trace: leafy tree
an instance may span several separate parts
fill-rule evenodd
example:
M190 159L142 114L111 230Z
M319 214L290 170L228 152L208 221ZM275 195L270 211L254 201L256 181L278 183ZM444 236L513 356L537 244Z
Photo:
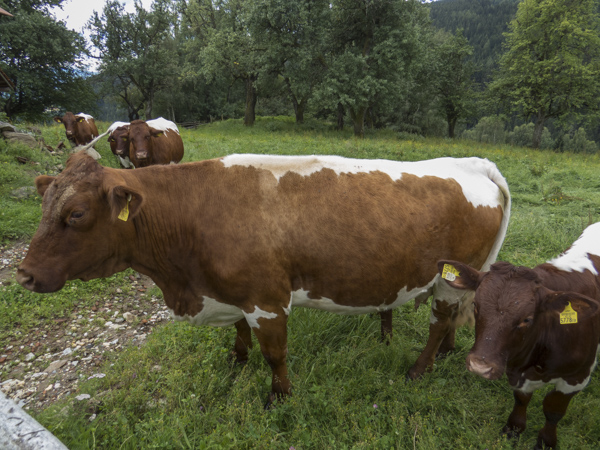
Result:
M0 21L0 67L16 85L16 90L1 95L0 104L8 117L12 119L19 117L32 120L41 118L46 109L55 108L75 110L82 109L89 111L94 102L94 95L85 78L85 68L84 64L85 46L83 36L66 28L65 24L56 20L51 14L51 7L62 6L63 0L4 0L0 6L12 13L14 17L1 16Z
M458 30L455 36L444 32L439 32L436 36L437 45L435 51L437 66L433 74L434 82L438 97L439 109L446 119L448 126L448 137L455 138L455 128L458 118L464 115L470 109L473 97L471 77L474 71L472 64L467 59L472 53L472 48L462 33L462 30Z
M112 0L106 3L101 17L96 11L88 26L91 31L91 41L99 52L100 66L105 92L116 91L127 107L130 121L139 117L139 112L143 107L146 120L153 118L153 105L156 94L170 86L172 77L178 73L178 62L176 48L174 44L173 27L177 19L172 3L167 0L154 0L151 11L145 11L139 0L135 0L135 13L126 13L123 6L116 0Z
M506 52L501 59L499 72L490 86L490 92L492 96L505 102L512 111L520 111L527 118L536 116L532 147L539 148L545 122L550 118L563 119L583 108L597 108L600 97L600 27L597 13L597 0L524 0L519 6L516 19L510 23L510 30L507 34Z
M262 72L268 75L278 75L283 79L293 106L297 123L302 123L307 105L315 87L321 81L324 71L323 56L326 52L325 32L327 28L330 2L325 0L257 0L252 3L249 18L249 25L257 43L265 51L262 55Z
M332 2L329 42L331 50L326 60L328 70L319 92L321 99L327 101L332 109L338 108L339 104L349 113L353 123L355 136L364 136L364 124L368 109L375 105L390 104L391 100L401 98L408 90L412 76L412 65L421 55L422 33L427 24L428 10L417 0L338 0Z

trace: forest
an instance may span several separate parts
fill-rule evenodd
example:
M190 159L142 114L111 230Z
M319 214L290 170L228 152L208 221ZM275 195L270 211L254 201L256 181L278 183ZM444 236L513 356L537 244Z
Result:
M404 136L461 137L481 141L587 153L596 152L600 141L598 107L600 103L600 37L597 0L585 0L574 6L564 0L443 0L427 3L416 0L256 0L155 0L147 11L138 1L132 14L117 0L110 0L88 20L89 40L53 17L52 8L61 6L65 0L1 0L0 6L14 15L0 17L0 69L15 83L15 89L0 93L0 118L9 121L48 121L59 112L83 111L105 121L148 119L162 116L185 126L239 117L250 127L258 116L292 116L300 124L308 117L328 122L335 128L351 127L356 137L386 127Z

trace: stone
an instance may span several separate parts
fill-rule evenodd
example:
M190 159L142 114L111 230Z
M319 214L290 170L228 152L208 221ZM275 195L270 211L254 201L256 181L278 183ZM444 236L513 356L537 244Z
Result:
M44 372L49 373L51 373L59 369L69 362L66 360L59 360L52 362L44 371Z
M8 131L3 131L2 134L6 140L10 143L21 143L26 145L32 148L38 148L39 144L36 139L32 136L28 134L21 133Z

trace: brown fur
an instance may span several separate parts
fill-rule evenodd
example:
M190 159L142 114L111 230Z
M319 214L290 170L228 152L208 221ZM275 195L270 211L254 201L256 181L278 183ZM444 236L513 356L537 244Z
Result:
M82 116L76 115L69 111L62 117L58 116L54 117L54 121L61 123L65 126L66 138L74 145L72 146L84 145L90 142L99 135L95 122L93 118L86 118Z
M135 120L130 123L129 130L129 138L130 144L129 157L131 161L136 168L159 164L169 164L172 162L179 163L183 157L184 151L183 142L179 134L174 131L161 131L148 126L146 122L141 120Z

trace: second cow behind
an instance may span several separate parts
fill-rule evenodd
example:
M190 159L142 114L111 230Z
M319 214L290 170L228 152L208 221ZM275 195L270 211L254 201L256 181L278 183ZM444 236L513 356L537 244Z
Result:
M116 122L109 128L110 133L109 138L112 153L118 156L123 167L129 167L136 168L159 164L178 163L183 158L184 146L176 124L163 118L159 118L148 121L136 120L130 123Z

